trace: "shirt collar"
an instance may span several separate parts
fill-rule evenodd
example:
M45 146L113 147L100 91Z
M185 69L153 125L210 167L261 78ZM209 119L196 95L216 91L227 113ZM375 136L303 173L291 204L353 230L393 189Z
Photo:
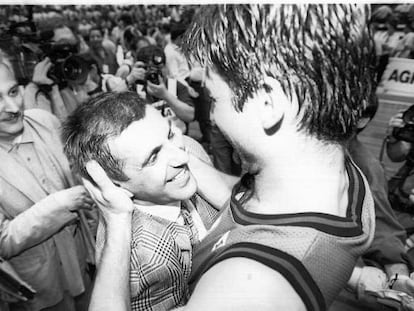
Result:
M24 128L23 133L14 138L12 142L0 141L0 147L1 147L7 151L9 152L15 147L21 144L26 143L30 143L34 142L32 132Z
M178 219L180 215L181 209L181 202L179 201L175 203L173 203L170 205L140 205L136 203L134 203L134 207L144 213L164 219L171 222L176 222Z

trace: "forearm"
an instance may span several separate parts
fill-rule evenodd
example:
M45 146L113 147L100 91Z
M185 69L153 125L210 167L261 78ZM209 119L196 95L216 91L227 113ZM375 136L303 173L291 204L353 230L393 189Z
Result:
M106 240L101 260L98 266L96 279L89 307L89 311L103 311L107 310L114 311L121 311L130 310L130 300L129 277L131 246L131 214L121 214L111 216L111 220L106 222Z
M59 88L57 85L53 85L51 90L49 94L51 99L52 105L52 111L55 116L62 122L65 120L68 114L67 110L64 103L63 99L60 93Z
M34 83L33 82L29 82L24 89L24 97L25 109L28 109L35 108L36 101L36 97L39 90L38 86Z
M58 208L59 202L51 198L47 197L10 220L6 219L0 212L0 255L6 259L10 258L23 251L46 240L59 231L63 227L77 217L75 213Z
M178 118L185 122L191 122L194 120L195 112L195 108L181 101L176 97L169 93L168 92L164 98L164 99L175 113L176 114Z

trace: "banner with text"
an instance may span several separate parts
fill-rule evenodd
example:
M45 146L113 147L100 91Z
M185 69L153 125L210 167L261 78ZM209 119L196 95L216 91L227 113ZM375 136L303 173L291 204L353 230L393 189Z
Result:
M382 93L393 94L401 96L414 97L414 59L398 58L390 58L387 66L382 76L378 91Z

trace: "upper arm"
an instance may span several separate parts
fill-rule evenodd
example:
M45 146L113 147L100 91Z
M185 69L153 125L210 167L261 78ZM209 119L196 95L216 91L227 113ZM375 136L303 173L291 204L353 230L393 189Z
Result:
M208 270L202 277L197 284L185 310L290 310L306 310L305 304L289 282L278 272L256 261L245 258L230 258L218 263Z

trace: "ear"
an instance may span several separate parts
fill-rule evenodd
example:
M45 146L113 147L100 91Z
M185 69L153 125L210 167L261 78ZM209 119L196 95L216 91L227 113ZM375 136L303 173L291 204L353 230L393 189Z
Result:
M268 136L272 135L277 132L280 128L283 122L288 104L286 96L283 91L279 82L273 78L266 77L263 83L263 87L259 92L259 96L258 100L260 109L259 110L259 117L264 131Z

